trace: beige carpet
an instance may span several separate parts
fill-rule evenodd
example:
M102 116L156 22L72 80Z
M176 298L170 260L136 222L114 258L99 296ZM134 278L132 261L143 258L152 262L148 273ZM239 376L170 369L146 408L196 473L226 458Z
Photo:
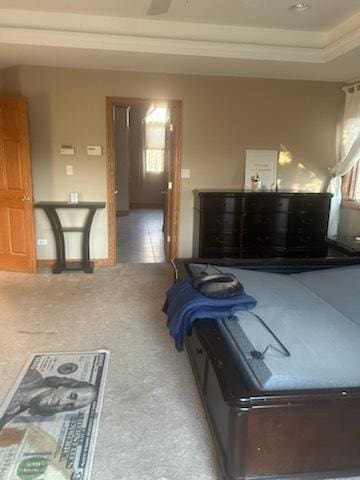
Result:
M110 366L92 476L93 480L217 480L217 466L210 436L189 363L186 354L178 354L168 336L164 315L160 312L164 297L164 292L172 282L172 270L166 264L123 264L113 268L97 269L92 276L78 272L55 275L44 273L34 275L0 272L0 401L2 401L24 364L29 353L36 351L54 351L108 349L111 353Z

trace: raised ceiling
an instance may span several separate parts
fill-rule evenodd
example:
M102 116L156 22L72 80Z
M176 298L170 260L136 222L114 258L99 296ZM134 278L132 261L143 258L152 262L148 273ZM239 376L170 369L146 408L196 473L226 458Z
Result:
M192 73L342 81L349 81L360 77L360 0L307 0L312 8L302 13L296 13L288 9L296 0L173 0L167 14L154 17L146 17L146 12L151 0L77 0L73 3L66 0L28 0L23 2L11 0L0 0L0 65L7 66L19 64L47 65L161 72Z

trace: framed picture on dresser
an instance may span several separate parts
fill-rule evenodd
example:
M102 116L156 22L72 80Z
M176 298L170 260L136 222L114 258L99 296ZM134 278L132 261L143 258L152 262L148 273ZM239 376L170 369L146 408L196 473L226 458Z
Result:
M245 190L254 190L254 180L260 182L260 186L255 190L268 191L276 191L277 173L277 167L279 152L278 150L246 150L245 182Z

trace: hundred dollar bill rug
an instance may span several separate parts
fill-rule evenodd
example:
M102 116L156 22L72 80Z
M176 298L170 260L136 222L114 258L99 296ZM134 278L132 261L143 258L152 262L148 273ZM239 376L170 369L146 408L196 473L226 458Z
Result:
M88 480L90 475L109 358L109 352L102 350L90 352L42 353L32 354L0 409L0 480Z

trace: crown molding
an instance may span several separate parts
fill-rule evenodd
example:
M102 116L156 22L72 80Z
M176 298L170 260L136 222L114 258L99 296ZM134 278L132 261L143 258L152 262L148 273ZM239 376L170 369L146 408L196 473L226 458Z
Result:
M325 46L327 41L327 33L323 32L247 27L243 27L228 25L216 25L210 24L129 18L76 14L52 12L0 9L0 27L77 32L163 38L187 40L198 40L216 42L242 43L253 44L311 48L321 48Z
M336 26L334 28L327 32L327 39L326 43L329 45L336 42L342 38L347 36L356 31L360 29L360 13L352 16L352 17Z
M328 44L323 51L323 56L325 63L335 59L360 46L360 28L359 28L350 32Z
M0 43L4 44L59 47L98 50L160 54L183 55L205 57L279 61L289 61L313 63L323 63L322 52L318 49L290 47L216 42L185 40L105 34L56 31L30 29L8 28L0 27Z

